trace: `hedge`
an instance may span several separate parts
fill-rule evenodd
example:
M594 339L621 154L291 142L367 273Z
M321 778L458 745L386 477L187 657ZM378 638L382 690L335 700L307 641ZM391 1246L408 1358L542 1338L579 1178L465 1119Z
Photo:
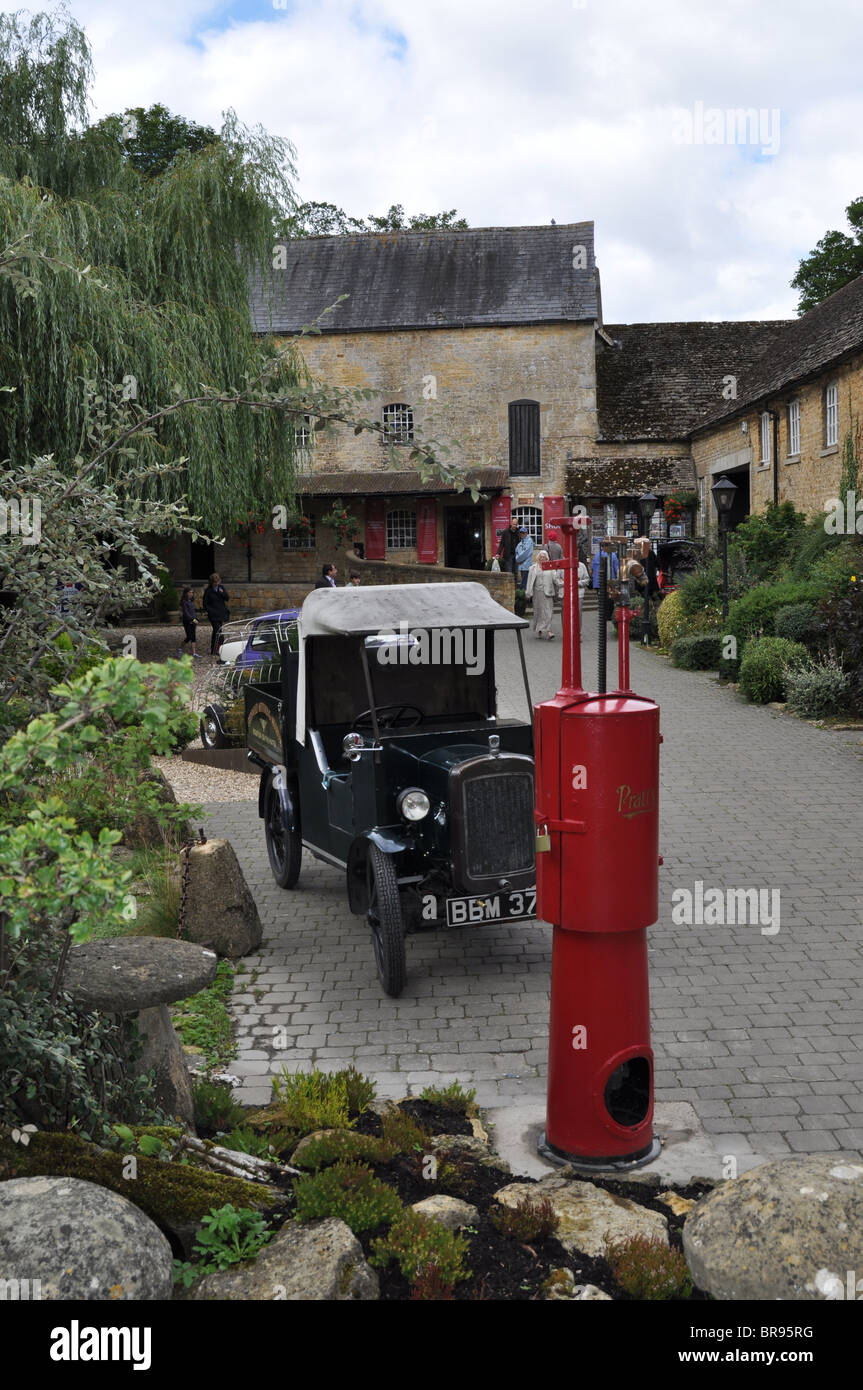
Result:
M674 640L671 650L671 658L673 666L687 670L695 670L718 669L722 647L722 634L715 632L685 635Z
M787 672L795 667L805 667L809 662L809 654L803 645L783 638L767 636L753 639L746 646L740 665L740 687L747 698L756 703L779 701L785 698Z

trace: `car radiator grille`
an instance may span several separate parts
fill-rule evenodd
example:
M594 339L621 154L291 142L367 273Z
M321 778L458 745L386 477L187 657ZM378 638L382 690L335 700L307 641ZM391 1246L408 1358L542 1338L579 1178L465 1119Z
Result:
M507 876L528 870L533 867L535 848L533 813L534 797L532 776L521 772L508 775L480 776L469 779L464 783L467 870L471 877L479 878L495 875Z

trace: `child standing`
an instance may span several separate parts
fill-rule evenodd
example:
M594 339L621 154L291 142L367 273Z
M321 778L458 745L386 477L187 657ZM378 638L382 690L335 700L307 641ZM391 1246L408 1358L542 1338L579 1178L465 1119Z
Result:
M199 660L199 655L196 650L196 618L195 613L194 590L190 585L181 590L181 613L185 636L182 643L178 648L178 658L183 656L183 646L189 643L192 657Z

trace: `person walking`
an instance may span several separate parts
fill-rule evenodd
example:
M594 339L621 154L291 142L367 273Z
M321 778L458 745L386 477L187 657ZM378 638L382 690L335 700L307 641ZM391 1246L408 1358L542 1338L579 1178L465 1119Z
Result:
M533 599L533 629L537 640L554 640L554 635L551 630L554 611L554 599L562 596L564 588L562 572L542 569L542 564L550 559L545 549L541 549L534 555L534 561L527 575L525 587L526 596Z
M608 542L602 542L600 546L594 553L592 563L592 587L597 590L599 586L599 573L600 557L604 558L611 548L611 582L617 580L619 573L619 564L617 555Z
M525 588L529 571L533 563L534 543L532 538L524 527L519 530L519 540L515 553L515 560L518 573L520 587Z
M557 538L559 533L551 532L545 548L551 561L556 561L562 559L564 554L562 546Z
M513 516L509 528L501 534L496 555L500 562L500 568L502 572L516 574L516 551L520 538L518 520Z
M196 649L196 618L194 594L194 590L191 586L187 586L182 589L180 607L185 636L177 651L178 658L183 656L183 648L188 642L191 654L194 659L201 659Z
M219 631L223 624L229 620L230 616L228 607L229 595L221 582L220 575L215 572L210 575L208 587L204 591L202 598L203 607L208 617L212 627L211 648L211 655L215 653Z
M338 572L336 566L332 564L323 564L322 569L321 578L316 581L315 589L327 589L336 587L336 581L335 577Z

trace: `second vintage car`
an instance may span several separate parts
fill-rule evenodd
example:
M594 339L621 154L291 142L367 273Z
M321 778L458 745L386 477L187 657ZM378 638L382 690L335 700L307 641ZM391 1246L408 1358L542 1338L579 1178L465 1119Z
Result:
M283 645L278 681L252 679L245 687L248 756L261 767L259 804L273 877L283 889L297 887L304 851L342 870L350 910L368 917L379 978L386 993L399 996L406 982L405 935L444 927L471 929L535 917L534 775L530 695L520 635L527 623L497 603L480 583L447 583L318 590L307 597L299 617L297 651ZM514 631L524 683L526 719L498 718L495 673L495 636Z

